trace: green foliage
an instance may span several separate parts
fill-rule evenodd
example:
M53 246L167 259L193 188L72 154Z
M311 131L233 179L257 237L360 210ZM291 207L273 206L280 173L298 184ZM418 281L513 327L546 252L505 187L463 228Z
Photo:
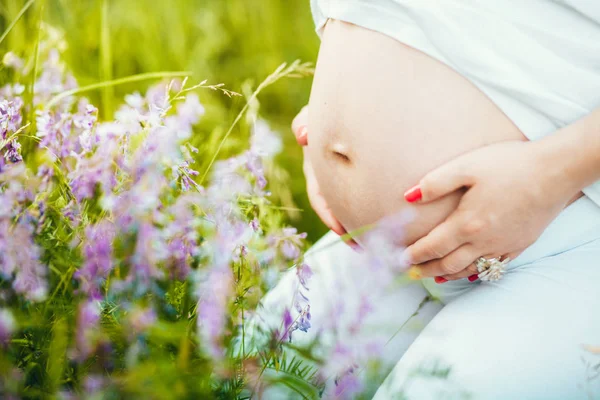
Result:
M314 31L308 0L37 0L0 46L0 54L9 49L20 55L30 54L37 41L37 16L42 16L47 22L64 30L67 47L65 55L67 62L82 86L138 74L162 71L191 71L193 80L207 79L211 82L225 82L229 88L243 93L245 82L252 83L254 87L282 63L296 60L315 61L318 48L318 39ZM291 121L300 108L307 103L311 81L307 79L283 81L265 91L261 97L261 112L285 137L285 152L276 161L288 171L287 181L293 195L285 204L304 211L290 214L295 226L309 234L309 239L315 240L325 232L325 228L311 209L306 197L301 165L301 153L289 131ZM231 106L230 100L219 95L203 93L202 101L207 107L207 117L201 125L210 131L224 120L233 119L244 103L240 98ZM138 82L88 93L92 100L107 118L126 93L141 89ZM18 16L26 0L4 0L0 6L0 33ZM0 69L0 83L5 72Z
M83 94L98 106L104 120L110 119L126 93L141 91L161 77L190 76L190 81L224 82L243 97L226 97L219 85L202 84L200 95L207 111L189 144L214 157L199 157L195 166L205 177L215 161L238 153L246 145L258 111L279 131L284 133L285 153L264 167L271 180L272 203L253 198L240 198L240 206L249 220L256 215L265 231L274 232L291 220L314 240L325 231L307 202L301 168L301 153L288 129L292 119L308 99L310 79L278 80L283 76L310 73L310 66L293 60L314 61L318 44L309 11L308 0L3 0L0 4L0 57L10 50L26 60L29 73L21 77L0 62L0 86L18 80L26 85L25 104L33 104L33 83L50 46L61 50L80 87L53 97L47 108L74 94ZM242 376L224 374L204 353L195 332L196 316L194 290L188 281L173 280L159 288L164 298L148 295L139 301L139 306L153 305L159 318L142 336L132 338L128 321L132 312L109 293L110 280L123 278L128 272L127 258L136 236L118 238L115 251L117 264L104 289L106 297L98 304L101 310L100 328L92 334L94 342L111 344L99 347L89 361L73 362L74 329L80 297L74 275L84 260L80 246L84 227L107 218L96 197L82 202L80 227L74 227L63 212L73 198L62 164L54 163L53 189L28 204L28 212L34 214L39 203L45 203L45 219L35 243L42 249L41 262L50 269L48 301L37 304L18 299L10 307L19 325L9 347L0 347L0 376L16 378L1 380L0 392L24 394L27 398L52 398L66 392L85 393L83 376L111 376L111 385L103 393L104 398L238 398L249 395ZM286 386L308 398L314 398L320 390L314 383L315 369L296 357L288 360L279 342L265 361L268 369L281 373L270 382ZM259 261L242 259L237 267L236 295L230 306L232 317L255 308L266 286L247 271L259 270ZM24 132L19 132L27 166L31 171L48 162L45 154L34 151L39 139L35 137L35 107L28 107ZM262 354L246 354L246 362L258 362ZM229 324L228 341L237 333L233 324ZM240 369L240 365L225 365L227 371ZM11 286L0 278L0 290ZM283 61L290 65L278 70ZM196 268L204 260L195 260ZM302 358L311 358L306 350Z

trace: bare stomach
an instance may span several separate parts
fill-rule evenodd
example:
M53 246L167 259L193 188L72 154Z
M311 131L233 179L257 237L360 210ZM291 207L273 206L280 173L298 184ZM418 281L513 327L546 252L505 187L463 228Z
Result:
M427 233L446 218L456 207L462 195L460 191L428 204L413 206L403 200L403 193L418 182L429 171L461 154L496 142L527 139L503 112L482 92L458 73L436 60L385 35L344 22L330 20L325 28L309 105L309 138L308 153L324 196L336 217L350 231L375 222L383 217L410 207L416 210L416 218L408 226L404 241L410 244Z

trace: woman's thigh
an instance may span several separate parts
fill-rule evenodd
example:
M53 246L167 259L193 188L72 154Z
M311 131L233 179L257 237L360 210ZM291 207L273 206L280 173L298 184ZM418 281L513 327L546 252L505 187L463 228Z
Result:
M460 398L467 396L477 399L583 399L600 395L600 382L593 377L599 357L586 350L585 345L600 345L600 239L553 256L543 258L516 268L497 283L482 283L448 304L429 324L410 347L379 390L375 399L406 398L417 399Z
M384 276L376 274L369 266L369 256L356 252L342 242L336 234L329 233L316 244L307 254L305 261L315 274L307 281L308 290L303 292L309 300L311 315L311 326L307 333L299 330L292 333L292 343L299 346L310 344L318 335L322 354L325 359L329 359L339 343L345 346L359 358L368 347L364 344L383 345L382 361L391 369L424 327L442 307L439 303L425 301L429 295L418 281L396 286L383 282ZM264 330L281 329L284 309L291 309L293 319L298 315L293 304L299 286L295 268L284 275L276 287L264 297L260 311L254 320Z

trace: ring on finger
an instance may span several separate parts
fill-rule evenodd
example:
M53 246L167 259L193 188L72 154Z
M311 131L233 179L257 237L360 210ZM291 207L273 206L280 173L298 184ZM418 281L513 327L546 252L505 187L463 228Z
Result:
M496 258L490 258L480 257L474 262L478 272L478 276L481 281L497 281L501 279L506 271L506 266L512 260L508 257L502 260L502 257Z

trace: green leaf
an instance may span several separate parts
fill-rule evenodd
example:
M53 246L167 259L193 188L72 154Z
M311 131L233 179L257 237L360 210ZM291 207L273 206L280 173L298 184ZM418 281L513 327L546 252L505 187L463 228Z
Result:
M67 324L64 318L57 318L54 323L52 329L52 339L48 351L48 356L46 368L48 392L55 394L58 388L59 388L65 365L67 346L68 348L68 331Z

